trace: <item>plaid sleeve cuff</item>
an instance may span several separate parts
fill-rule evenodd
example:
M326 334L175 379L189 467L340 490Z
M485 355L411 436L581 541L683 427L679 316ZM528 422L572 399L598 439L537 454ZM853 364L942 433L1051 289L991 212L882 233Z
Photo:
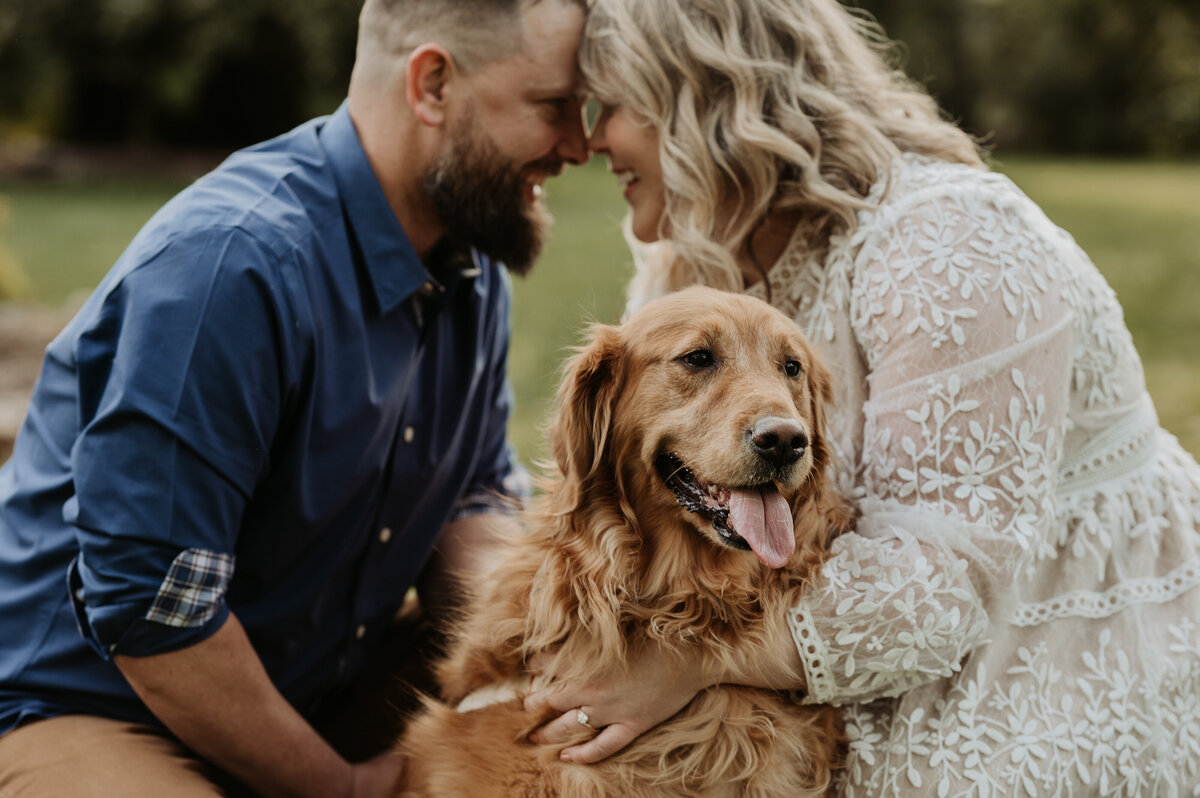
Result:
M201 626L215 616L219 609L233 573L235 560L234 555L199 549L189 549L181 552L174 560L151 606L145 616L146 620L178 628L192 628Z

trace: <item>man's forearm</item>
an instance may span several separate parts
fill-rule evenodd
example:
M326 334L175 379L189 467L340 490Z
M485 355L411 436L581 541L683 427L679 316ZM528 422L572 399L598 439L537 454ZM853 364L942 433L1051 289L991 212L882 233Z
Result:
M350 796L352 791L353 770L288 703L273 685L238 620L232 615L213 636L189 648L146 657L115 657L115 663L144 703L176 736L202 756L266 796Z

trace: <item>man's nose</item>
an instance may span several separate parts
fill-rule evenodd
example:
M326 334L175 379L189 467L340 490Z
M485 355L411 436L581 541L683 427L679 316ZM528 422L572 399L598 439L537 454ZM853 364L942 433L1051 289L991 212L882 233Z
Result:
M579 102L575 101L572 108L563 117L559 141L556 152L559 158L565 162L577 165L586 163L590 157L587 134L584 127L582 107Z

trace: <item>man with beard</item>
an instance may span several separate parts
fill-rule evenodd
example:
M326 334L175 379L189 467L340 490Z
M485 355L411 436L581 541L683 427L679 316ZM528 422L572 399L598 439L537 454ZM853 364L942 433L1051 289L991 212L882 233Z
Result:
M419 584L423 599L454 592L446 570L470 574L519 472L504 435L511 400L505 376L510 294L504 268L523 274L536 257L543 236L542 182L587 156L579 106L575 53L584 17L583 0L366 0L348 101L334 114L237 154L168 203L142 230L76 318L51 345L12 459L0 473L0 795L215 796L245 788L267 795L388 795L402 765L386 754L352 766L318 734L313 723L341 707L348 687L381 647L410 585Z

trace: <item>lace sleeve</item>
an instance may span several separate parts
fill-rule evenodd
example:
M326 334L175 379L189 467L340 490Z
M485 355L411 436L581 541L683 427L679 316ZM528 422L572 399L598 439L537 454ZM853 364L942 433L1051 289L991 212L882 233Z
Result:
M814 590L789 619L808 676L808 700L838 704L892 696L958 670L965 655L986 637L989 620L1024 563L1053 551L1052 528L1054 479L1068 407L1073 316L1059 284L1054 227L1020 195L986 194L944 186L911 200L859 232L851 298L852 323L866 365L868 394L860 472L860 522L856 532L839 538Z

